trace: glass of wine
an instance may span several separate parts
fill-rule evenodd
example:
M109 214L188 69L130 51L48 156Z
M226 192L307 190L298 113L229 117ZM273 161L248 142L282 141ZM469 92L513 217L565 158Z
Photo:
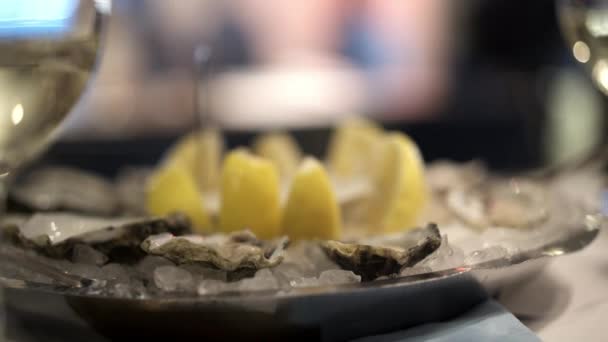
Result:
M558 12L563 34L569 43L573 55L578 62L584 65L591 74L595 84L603 93L608 95L608 0L558 0Z
M595 85L604 95L608 95L608 0L557 0L557 7L558 15L563 35L566 39L573 56L590 74ZM599 165L605 165L608 160L608 147L604 136L602 141L587 156L582 159L582 165L594 164Z
M6 195L6 186L13 173L25 162L34 158L51 142L56 133L58 126L71 110L82 94L90 78L96 62L103 25L110 8L111 0L6 0L0 7L0 200L2 204Z

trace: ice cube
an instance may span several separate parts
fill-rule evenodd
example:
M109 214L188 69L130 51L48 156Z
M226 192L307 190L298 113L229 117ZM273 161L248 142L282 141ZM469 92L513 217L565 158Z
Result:
M165 258L158 256L149 255L145 257L137 264L136 269L140 272L145 275L149 278L153 278L153 273L156 268L163 266L175 266L172 262Z
M464 265L464 252L459 248L450 244L447 235L443 235L441 245L438 249L416 265L420 267L427 267L434 271L446 270L462 266Z
M124 283L120 283L113 286L110 290L110 295L117 297L126 298L136 298L141 299L147 296L146 290L142 282L133 278L128 284Z
M269 269L262 269L256 272L254 278L246 278L239 281L239 287L238 285L240 291L249 291L266 290L279 289L279 282L278 280Z
M291 282L295 280L299 280L306 277L310 277L316 275L316 272L310 270L306 270L300 265L293 263L286 263L284 262L279 265L273 268L272 271L274 275L277 279L282 287L287 288L292 287Z
M427 273L431 273L432 271L431 267L425 266L416 266L412 267L407 267L402 269L400 273L400 276L409 276L414 275Z
M77 263L65 264L63 268L64 272L72 275L76 275L84 278L91 279L105 279L104 275L101 268L95 265Z
M119 264L115 263L111 263L106 265L101 268L101 277L106 280L110 281L113 283L129 283L130 279L129 271L128 271L126 266Z
M154 282L156 286L162 290L170 292L177 291L191 291L195 288L194 280L191 274L187 271L174 266L160 266L154 270Z
M219 280L225 282L227 279L227 272L222 270L217 269L210 267L203 266L195 264L189 264L185 265L181 265L180 268L184 269L191 273L193 276L199 280Z
M319 281L320 280L315 277L300 277L302 278L297 278L293 279L289 282L290 286L294 288L309 287L319 286Z
M13 279L18 279L37 283L52 284L54 280L38 273L22 267L21 265L10 262L2 262L0 265L0 276Z
M293 278L297 278L308 277L312 276L316 273L311 270L306 268L301 265L294 263L288 263L284 262L276 266L272 270L275 275L280 275L284 276L289 279Z
M227 283L223 281L217 280L203 280L198 287L198 295L210 295L217 294L222 292L236 290L235 283Z
M310 264L308 258L306 254L308 246L311 243L307 241L299 241L290 245L288 249L285 251L284 258L282 263L293 263L309 269L314 270L314 265Z
M328 270L340 270L340 267L330 259L318 244L311 244L307 246L306 251L305 251L307 259L314 267L318 275L319 274Z
M84 244L78 244L74 246L72 253L72 261L76 263L80 263L84 264L100 266L104 265L108 260L107 256L88 245Z
M328 270L322 272L319 277L319 285L333 285L351 283L356 283L361 281L361 276L357 275L350 271L342 270Z
M484 249L475 251L466 256L465 261L465 265L474 265L490 261L508 258L509 253L506 248L496 245Z
M125 284L119 283L114 286L111 292L111 295L118 297L125 298L130 298L132 297L130 285L129 284Z

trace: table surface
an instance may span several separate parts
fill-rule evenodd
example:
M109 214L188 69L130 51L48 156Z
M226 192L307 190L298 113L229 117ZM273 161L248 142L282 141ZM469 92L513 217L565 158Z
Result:
M584 250L574 254L557 258L551 262L545 270L534 279L520 287L511 289L500 294L499 301L512 312L540 337L544 341L605 341L608 334L608 327L606 319L608 315L608 260L608 232L602 231L595 241Z

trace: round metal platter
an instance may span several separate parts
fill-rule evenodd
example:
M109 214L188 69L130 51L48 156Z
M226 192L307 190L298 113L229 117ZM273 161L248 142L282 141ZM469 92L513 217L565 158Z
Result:
M115 298L75 293L70 289L0 278L5 288L5 300L8 306L18 309L25 301L42 306L46 303L64 302L79 316L104 335L114 340L141 338L195 338L268 340L307 340L340 341L405 328L423 323L446 320L463 312L504 288L529 279L540 271L552 257L577 251L591 243L599 233L600 226L582 228L563 240L552 242L540 248L503 259L497 259L471 267L462 267L436 272L350 285L293 289L287 292L265 291L199 296L165 296L161 298L139 299ZM50 304L47 313L52 316L54 311Z

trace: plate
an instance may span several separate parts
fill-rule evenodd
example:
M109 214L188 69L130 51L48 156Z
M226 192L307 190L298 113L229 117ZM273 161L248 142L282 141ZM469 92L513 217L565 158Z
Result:
M25 310L24 306L36 306L43 318L57 316L56 303L64 303L75 313L104 335L117 340L132 338L190 338L276 340L305 340L340 341L405 328L423 323L450 319L506 288L528 280L541 272L544 267L556 257L578 251L593 242L604 223L604 217L584 216L585 220L563 222L565 234L557 236L555 240L529 250L494 259L469 267L458 267L436 272L350 285L293 289L288 292L264 291L191 297L169 295L160 299L129 299L87 295L73 289L4 278L0 278L0 283L5 289L5 301L15 310ZM137 151L127 149L127 154L111 154L112 167L132 161L126 155L138 155ZM67 160L87 161L81 150L72 154ZM102 168L107 167L102 158L94 164Z
M9 279L0 279L0 283L6 287L5 296L12 305L20 305L10 298L30 298L41 303L63 301L99 332L113 339L122 339L131 337L168 338L206 338L239 339L252 338L266 340L306 340L339 341L400 329L428 322L447 320L463 312L505 288L528 280L539 273L554 257L578 251L591 243L598 235L601 225L584 225L567 238L544 245L540 248L506 258L495 259L472 267L462 267L436 272L351 285L294 289L288 292L264 291L192 297L168 296L161 299L126 299L77 294L70 289Z

